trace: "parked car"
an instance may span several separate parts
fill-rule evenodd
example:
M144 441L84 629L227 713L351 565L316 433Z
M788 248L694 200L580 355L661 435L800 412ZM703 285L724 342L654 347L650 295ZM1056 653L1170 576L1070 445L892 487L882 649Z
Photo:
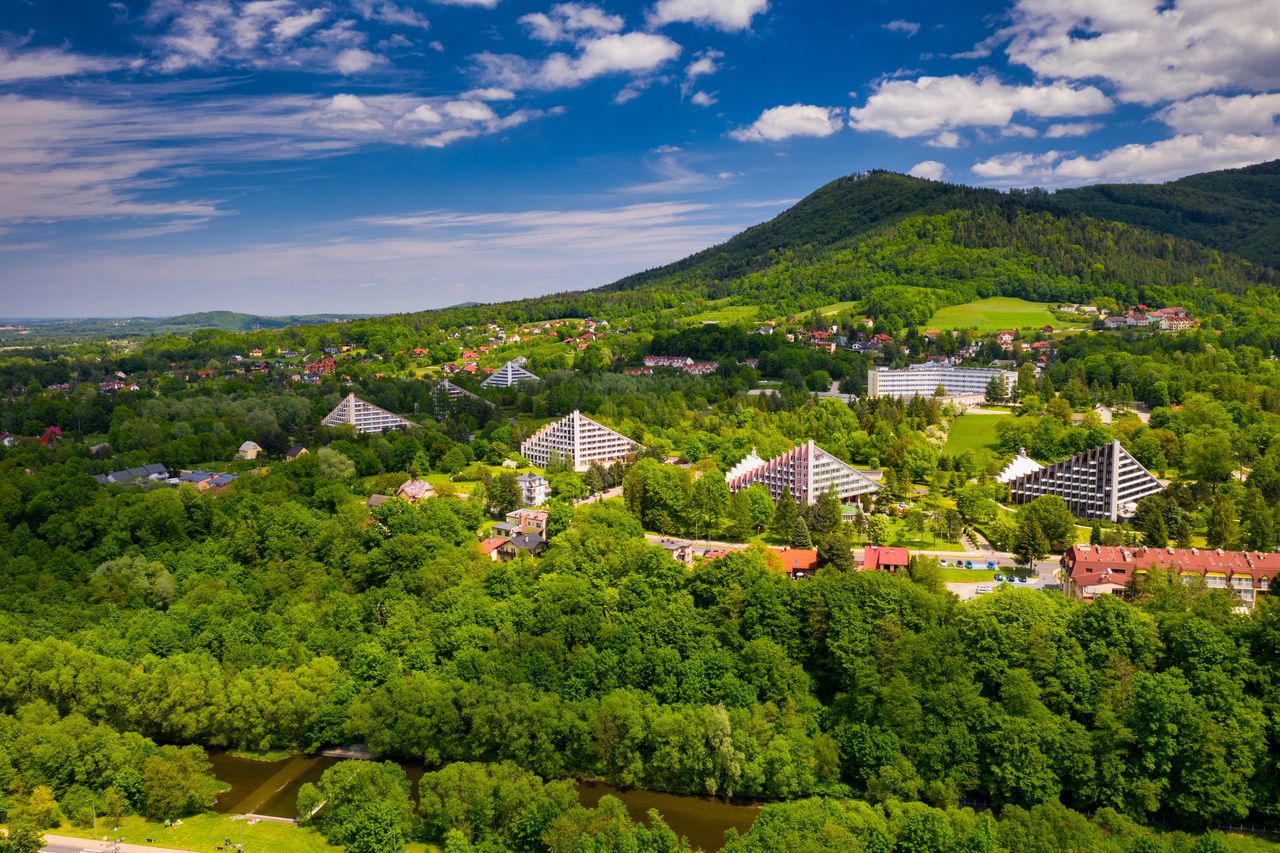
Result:
M971 560L964 560L964 568L969 569L973 569L973 564Z
M948 560L944 558L939 559L939 565L944 568L949 566L950 564Z
M992 560L988 560L986 563L986 569L997 569L997 563Z
M1004 582L1005 578L1002 574L998 573L994 576L995 581L1000 582Z
M976 589L976 594L982 594L991 592L991 587L988 585L982 584L984 585L978 585Z

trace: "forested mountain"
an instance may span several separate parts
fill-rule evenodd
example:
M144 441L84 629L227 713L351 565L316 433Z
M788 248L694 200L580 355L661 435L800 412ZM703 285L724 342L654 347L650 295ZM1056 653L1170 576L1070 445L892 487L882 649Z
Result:
M1050 205L1104 219L1116 220L1187 238L1224 251L1229 251L1261 264L1280 267L1280 159L1243 168L1194 175L1164 184L1108 184L1058 191L1048 198Z
M0 341L47 342L93 339L134 337L162 334L187 334L200 330L217 330L231 332L242 332L266 329L280 329L292 326L326 324L366 315L325 314L265 316L229 311L206 311L168 317L93 318L22 320L11 320L13 327L0 332Z

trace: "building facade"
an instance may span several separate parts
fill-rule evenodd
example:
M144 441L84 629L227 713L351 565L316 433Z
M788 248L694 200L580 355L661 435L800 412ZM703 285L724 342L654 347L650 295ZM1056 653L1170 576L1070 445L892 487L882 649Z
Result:
M1270 593L1280 572L1280 553L1225 551L1221 549L1127 548L1115 546L1074 545L1060 558L1064 577L1064 593L1088 601L1102 594L1123 594L1130 582L1149 573L1153 569L1176 572L1186 584L1202 579L1207 588L1227 590L1237 598L1239 610L1252 610L1260 596Z
M1008 480L1011 501L1016 504L1023 504L1045 495L1056 495L1064 500L1072 514L1080 518L1096 518L1114 521L1132 516L1140 499L1158 493L1164 486L1120 445L1119 439L1107 444L1087 450L1055 463L1032 470Z
M525 506L533 507L540 506L547 501L549 494L549 481L544 477L531 473L527 473L516 477L520 489L522 501Z
M521 454L536 466L545 468L555 455L571 462L575 471L586 472L593 461L606 465L629 458L641 447L638 443L590 419L576 410L560 420L546 425L521 443Z
M872 397L885 396L894 397L933 396L938 388L942 387L947 397L984 396L991 380L995 378L1001 380L1006 397L1012 393L1017 381L1017 372L993 368L967 368L943 364L923 363L909 366L900 370L879 368L868 371L867 396Z
M342 424L351 424L358 433L383 432L390 429L400 429L415 426L412 422L402 417L359 399L354 394L350 394L321 421L326 426L336 426Z
M763 460L754 450L725 475L731 494L756 483L763 485L775 501L780 500L785 490L789 490L793 499L800 504L810 504L828 490L833 490L843 503L861 495L879 490L877 484L854 468L818 446L811 440L770 460Z

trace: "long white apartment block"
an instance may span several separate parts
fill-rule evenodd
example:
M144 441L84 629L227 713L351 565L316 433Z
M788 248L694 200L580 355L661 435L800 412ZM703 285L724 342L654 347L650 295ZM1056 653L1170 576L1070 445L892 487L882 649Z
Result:
M933 396L940 386L948 397L984 396L988 385L993 378L998 378L1003 384L1006 396L1010 395L1016 386L1017 372L995 368L969 368L941 364L923 363L908 366L904 369L877 368L868 371L867 396L872 397L886 396L893 397Z
M348 394L321 422L327 426L336 426L340 424L350 424L360 433L383 432L390 429L408 428L415 426L411 421L358 398L353 394Z
M546 467L554 453L571 461L575 471L585 472L593 461L608 464L626 459L642 447L638 443L594 421L575 410L560 420L546 425L521 443L521 454L536 466Z
M800 504L812 503L828 490L834 490L841 501L846 502L857 496L877 491L880 486L860 472L810 441L769 460L762 459L754 450L725 474L731 494L756 483L763 485L775 501L780 500L785 490L789 490L793 499Z

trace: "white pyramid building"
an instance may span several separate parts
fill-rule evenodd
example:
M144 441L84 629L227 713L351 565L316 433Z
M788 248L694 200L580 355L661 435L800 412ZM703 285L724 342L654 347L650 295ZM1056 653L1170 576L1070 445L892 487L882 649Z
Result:
M770 460L763 460L754 450L725 475L732 494L755 483L763 484L775 501L781 499L784 489L789 490L793 499L799 504L810 504L827 491L833 489L841 501L846 502L859 495L877 491L880 486L860 472L809 440L806 444L798 446Z
M1020 448L1018 453L996 478L1001 484L1007 484L1018 478L1035 471L1040 470L1044 467L1028 456L1024 447Z
M360 433L382 432L391 429L408 428L414 426L412 422L349 394L321 422L326 426L336 426L340 424L351 424Z
M1161 492L1163 485L1120 445L1117 439L1107 444L1087 450L1050 465L1026 472L1008 481L1011 501L1021 505L1044 495L1056 495L1064 500L1072 514L1080 518L1104 518L1114 521L1133 515L1138 499Z
M575 471L585 472L593 461L606 465L625 459L641 448L638 443L588 418L576 410L560 420L544 426L521 444L521 454L536 466L546 467L554 453L571 461Z
M540 381L540 378L523 367L525 359L521 357L506 363L482 382L481 386L487 388L501 388L512 387L523 381Z

